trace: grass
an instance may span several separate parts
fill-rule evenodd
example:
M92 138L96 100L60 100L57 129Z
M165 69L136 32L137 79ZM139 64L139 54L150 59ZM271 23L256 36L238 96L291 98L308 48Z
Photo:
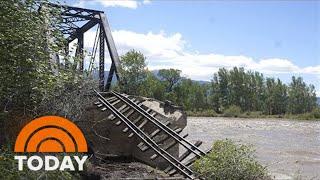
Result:
M225 110L223 114L225 118L226 117L240 117L241 113L241 108L239 106L231 105L230 107Z
M264 113L260 111L243 112L242 113L240 108L236 106L231 106L222 113L217 113L213 110L190 111L186 111L186 112L188 116L201 117L224 117L245 118L279 118L297 120L320 120L320 108L316 108L312 111L307 113L301 114L288 114L270 115L264 114Z
M197 111L186 111L187 115L189 116L202 117L206 117L204 116L209 117L215 117L220 116L213 110L199 110Z

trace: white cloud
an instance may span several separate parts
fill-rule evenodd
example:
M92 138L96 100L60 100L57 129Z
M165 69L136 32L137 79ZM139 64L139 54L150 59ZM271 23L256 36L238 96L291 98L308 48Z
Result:
M314 74L319 76L320 78L320 65L316 66L303 68L303 72L310 74Z
M150 4L151 2L151 0L143 0L143 2L141 3L146 4Z
M310 67L299 67L289 60L282 58L254 59L248 56L242 55L226 55L210 53L206 54L199 53L186 50L186 42L180 33L167 34L163 31L156 33L152 32L144 33L140 33L124 30L113 31L113 35L119 54L122 55L131 49L140 50L147 58L149 69L173 68L180 69L187 76L193 79L200 80L208 80L212 78L212 76L219 68L224 67L229 69L235 66L270 74L291 74L295 73L316 75L320 77L320 66ZM85 34L85 47L92 47L95 35L94 31L90 31Z
M152 2L149 0L140 1L136 0L90 0L92 1L84 0L80 0L74 5L80 7L85 7L86 5L99 4L105 7L122 7L126 8L135 9L139 6L142 5L149 4Z
M263 59L258 62L256 69L263 72L272 74L273 73L287 73L298 72L300 71L299 67L293 64L290 60L277 58L273 58L269 59Z
M138 6L138 2L133 0L95 0L99 3L106 7L116 7L116 6L129 8L134 9L136 9Z
M129 31L123 30L115 31L114 30L113 35L120 51L120 53L124 53L133 48L141 51L149 57L149 59L157 58L158 59L168 59L173 58L179 56L179 52L183 52L183 48L185 43L182 39L182 34L178 33L168 36L163 32L156 34L152 32L148 32L147 34L141 34Z

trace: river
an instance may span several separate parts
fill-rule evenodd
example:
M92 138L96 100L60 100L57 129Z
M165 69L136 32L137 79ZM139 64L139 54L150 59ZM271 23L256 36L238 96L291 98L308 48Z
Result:
M204 141L200 148L207 149L211 146L213 141L215 140L228 138L238 142L249 144L253 144L256 149L256 155L259 161L260 162L267 167L272 177L276 179L320 179L320 121L303 121L276 119L251 119L207 117L188 117L188 124L184 131L189 134L188 140L189 139L193 141L198 140Z

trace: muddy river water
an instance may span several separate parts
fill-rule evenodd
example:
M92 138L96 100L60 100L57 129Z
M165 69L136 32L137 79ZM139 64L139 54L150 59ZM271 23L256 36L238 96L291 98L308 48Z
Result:
M203 141L202 148L206 149L209 148L214 140L230 138L235 141L254 145L256 149L256 156L261 163L267 166L272 177L276 179L320 179L320 121L302 121L275 119L251 119L229 118L195 117L188 117L188 125L184 131L190 134L189 135L188 139L193 140L199 140Z

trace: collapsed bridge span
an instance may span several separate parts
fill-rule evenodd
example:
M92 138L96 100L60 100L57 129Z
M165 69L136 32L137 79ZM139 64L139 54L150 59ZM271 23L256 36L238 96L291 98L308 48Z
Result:
M194 172L192 171L191 166L197 159L207 154L211 150L203 151L199 147L203 142L197 141L192 143L185 138L189 135L182 132L183 128L187 125L183 122L186 121L184 112L171 105L141 97L127 95L112 91L108 92L101 92L95 91L96 99L93 103L95 105L89 111L88 115L93 120L79 126L87 132L89 140L92 141L94 151L97 152L96 155L102 158L112 154L113 155L131 156L138 160L164 171L172 176L178 174L191 179L195 178ZM164 113L160 111L165 109L171 109L172 113L168 112ZM152 103L157 106L161 108L149 108ZM178 154L181 147L184 150L182 154ZM100 154L104 151L104 155Z
M110 91L111 83L114 75L121 84L121 76L119 72L120 65L120 61L106 16L102 11L53 4L49 4L49 6L60 9L62 20L57 26L60 31L64 34L67 41L66 48L67 53L69 50L69 44L73 41L77 39L76 56L80 57L80 63L73 66L79 69L80 72L84 70L84 33L97 25L96 38L94 42L94 48L92 52L96 53L99 44L99 91L94 90L94 94L92 106L88 107L85 115L87 120L78 122L78 124L85 134L88 141L91 143L93 152L96 157L105 158L111 155L120 156L130 156L152 166L160 169L172 176L178 174L190 179L196 178L191 166L197 159L207 154L211 150L203 151L199 147L202 143L201 141L191 142L186 139L189 134L183 134L183 130L186 125L186 115L183 110L167 102L165 103L151 99L123 94L114 91ZM112 61L106 84L104 75L105 63L105 44L107 44L109 54ZM90 65L94 64L95 58L94 53ZM185 151L180 155L180 145ZM65 61L65 68L70 68L68 63Z

